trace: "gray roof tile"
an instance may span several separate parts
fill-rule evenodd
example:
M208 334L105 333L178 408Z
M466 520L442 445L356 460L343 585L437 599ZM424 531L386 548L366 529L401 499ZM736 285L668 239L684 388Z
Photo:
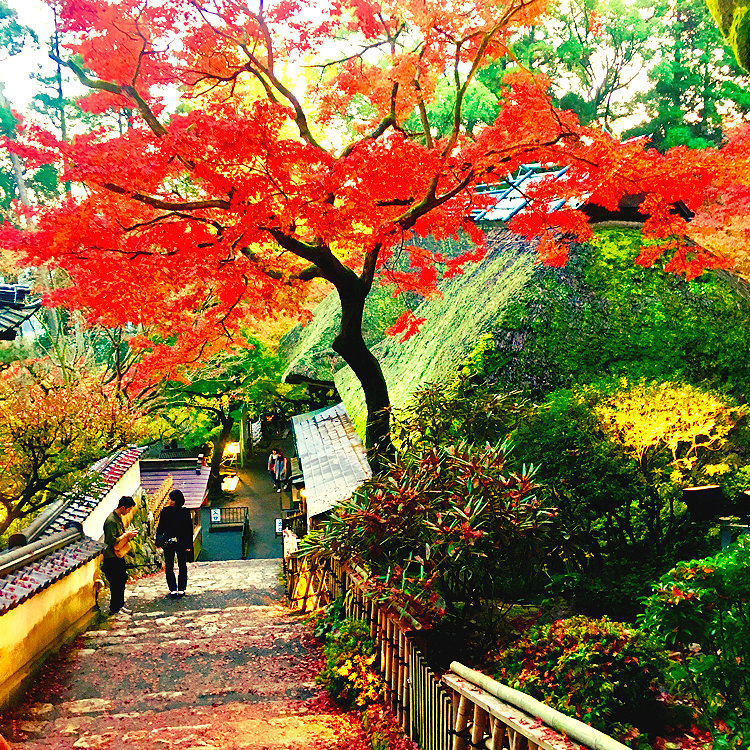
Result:
M342 403L334 406L292 417L292 422L298 454L304 478L307 498L308 519L330 509L351 495L356 488L373 475L367 459L365 449Z
M29 564L10 574L0 577L0 615L17 606L58 580L74 571L100 554L104 548L104 544L87 537L83 537L77 541L51 553L42 559Z

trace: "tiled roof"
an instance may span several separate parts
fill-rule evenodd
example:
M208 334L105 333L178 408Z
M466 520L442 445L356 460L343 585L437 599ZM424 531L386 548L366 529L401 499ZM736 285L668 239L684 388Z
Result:
M27 286L16 284L11 285L5 284L0 284L0 339L13 339L17 329L39 309L41 301L26 302L26 298L30 290Z
M160 464L158 469L153 471L148 468L148 462L142 462L141 467L141 485L147 493L152 494L158 490L166 479L171 475L173 479L173 489L180 489L185 497L185 507L191 509L200 507L205 499L210 472L210 468L201 466L199 474L195 469L162 468Z
M373 474L367 461L365 449L351 422L344 405L340 404L293 417L292 422L297 450L304 478L309 518L329 510L352 494L354 490Z
M90 496L74 496L64 505L62 510L44 531L42 537L61 531L71 522L82 523L97 506L102 499L117 483L123 476L139 459L145 448L139 447L129 447L99 461L92 467L91 472L97 473L102 477L103 485Z
M51 584L67 575L99 555L104 548L104 544L87 537L79 535L78 539L46 555L42 558L0 577L0 615L14 608ZM15 552L0 554L0 566L13 553Z
M92 467L91 472L101 475L103 484L90 495L63 498L50 508L49 521L42 520L41 526L33 531L34 542L30 537L23 538L23 531L18 536L22 545L0 555L0 571L4 568L9 568L13 571L0 577L0 615L9 610L100 554L104 548L103 544L70 529L73 524L78 528L124 475L139 459L143 449L134 447L124 449L100 461ZM15 570L17 562L28 558L31 562Z

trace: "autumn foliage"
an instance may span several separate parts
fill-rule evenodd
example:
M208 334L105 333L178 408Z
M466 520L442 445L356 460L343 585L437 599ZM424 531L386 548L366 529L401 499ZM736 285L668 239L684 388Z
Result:
M315 278L334 285L343 305L342 327L334 345L364 386L375 443L388 432L388 394L380 369L361 337L362 305L376 278L425 295L434 293L438 280L483 257L483 237L469 217L485 201L473 186L500 180L526 162L569 166L565 180L535 186L528 209L511 227L537 240L541 259L557 265L566 261L566 242L590 237L590 227L579 207L581 198L614 210L623 194L644 195L645 232L664 241L638 260L647 265L666 250L671 256L667 269L693 277L703 269L730 263L719 247L704 250L686 239L687 221L673 209L678 200L692 213L740 195L747 170L744 154L733 163L723 152L675 150L662 157L643 140L620 143L602 131L581 126L573 113L554 110L547 94L547 81L517 67L503 81L496 122L470 136L462 126L462 105L475 73L486 61L508 56L513 30L539 22L546 8L542 0L439 2L345 0L321 6L283 0L252 6L232 0L60 0L57 4L67 65L92 92L81 105L94 114L114 109L128 113L131 126L122 133L96 128L65 143L30 123L20 130L18 141L4 143L33 165L51 161L67 165L63 178L74 185L72 196L51 207L29 209L36 230L26 233L6 226L0 237L26 264L59 266L69 273L72 285L49 296L49 301L87 310L91 320L108 327L127 321L144 327L135 343L146 355L143 367L168 372L181 362L199 360L214 348L218 334L233 335L240 325L267 320L285 310L302 316ZM451 80L455 92L454 128L438 139L429 121L439 78ZM454 259L415 245L420 236L444 237L464 231L477 249ZM390 331L404 338L418 331L420 320L408 312ZM550 198L571 200L550 214ZM169 106L178 90L181 107Z
M141 437L137 414L123 401L93 376L85 375L74 381L61 379L58 372L35 373L29 369L15 366L0 372L0 535L15 521L34 513L81 481L84 473L93 462Z

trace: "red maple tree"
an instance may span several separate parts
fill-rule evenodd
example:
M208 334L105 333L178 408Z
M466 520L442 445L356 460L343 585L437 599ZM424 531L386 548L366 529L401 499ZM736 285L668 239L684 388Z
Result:
M683 241L687 224L672 208L677 200L698 212L722 164L722 153L676 151L661 157L643 141L622 143L551 107L544 80L519 68L505 77L496 123L469 137L462 126L462 106L476 70L487 61L509 55L509 40L516 27L537 23L546 9L543 0L336 0L326 6L291 0L251 3L240 0L55 0L65 41L65 63L92 92L82 106L97 114L113 109L131 112L131 127L121 133L97 128L65 144L30 124L12 147L30 163L55 160L68 166L63 177L75 186L71 198L35 211L33 233L5 228L0 239L31 264L52 263L68 271L73 285L52 295L50 301L87 309L98 324L137 323L148 333L135 341L164 372L177 363L204 357L221 331L231 334L243 323L261 321L283 311L300 310L317 278L334 285L342 305L341 326L333 345L362 383L368 409L368 447L388 445L390 400L380 366L362 340L363 304L375 280L384 273L403 290L433 293L440 277L459 273L465 263L482 259L484 238L470 219L470 211L483 204L473 185L501 180L525 162L570 166L565 181L535 186L531 206L512 228L539 239L540 257L551 263L564 263L566 242L591 236L585 215L572 206L549 213L550 198L581 198L614 209L623 194L645 194L646 229L674 251L669 269L694 274L723 260ZM437 139L430 125L430 109L441 75L454 82L454 129ZM467 233L477 250L447 259L414 243L421 236ZM420 320L408 312L391 332L410 336ZM393 266L397 250L409 256L409 270ZM182 106L171 112L165 103L178 88Z

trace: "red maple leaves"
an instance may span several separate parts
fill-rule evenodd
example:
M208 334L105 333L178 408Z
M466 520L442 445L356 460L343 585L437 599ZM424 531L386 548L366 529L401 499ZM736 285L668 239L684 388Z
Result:
M478 65L503 53L508 35L516 25L533 23L545 7L539 2L473 0L470 13L462 3L403 0L385 6L375 0L352 0L317 10L290 0L251 7L226 0L164 0L144 6L140 0L60 0L59 11L68 55L81 55L85 66L70 65L93 92L85 106L92 112L125 107L133 112L131 126L121 133L98 129L64 144L30 127L14 147L30 160L65 162L74 197L35 211L33 233L4 226L0 240L29 265L53 264L68 272L72 285L49 296L51 301L89 310L91 319L108 326L128 322L142 327L156 361L202 357L208 340L283 313L302 311L312 278L366 295L376 275L404 290L433 295L442 276L450 277L483 257L483 240L469 215L483 200L474 191L475 184L499 181L527 162L569 167L564 180L537 183L529 193L527 208L510 226L538 242L539 256L547 263L564 264L568 243L587 239L592 231L578 207L585 200L615 210L622 195L644 195L645 233L663 241L644 250L638 262L649 264L665 251L671 254L667 269L693 277L704 268L727 264L732 251L708 217L713 209L743 238L750 231L743 219L750 175L744 130L722 151L655 153L642 140L622 143L595 129L582 127L572 113L555 111L546 92L547 80L522 72L505 77L496 122L471 138L461 129L459 108L454 129L441 140L428 122L439 77L459 70L455 95L458 109ZM413 236L445 237L468 232L477 250L449 260L415 247ZM166 116L164 86L180 86L185 111ZM389 332L404 339L417 330L421 320L407 313ZM673 209L677 201L698 214L696 242L686 238L691 226ZM408 269L388 262L401 246L410 255ZM423 128L414 133L414 113Z

